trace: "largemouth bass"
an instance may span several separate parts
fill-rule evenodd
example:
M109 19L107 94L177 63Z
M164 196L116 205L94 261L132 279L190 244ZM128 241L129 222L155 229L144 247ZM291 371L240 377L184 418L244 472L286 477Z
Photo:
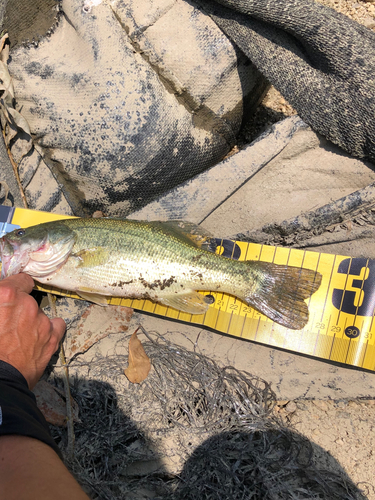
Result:
M292 329L302 329L308 321L308 307L304 301L320 287L321 275L312 270L255 261L236 261L208 251L209 239L199 235L201 230L194 231L194 225L174 221L169 223L137 221L101 218L97 219L71 219L55 221L13 231L0 239L0 255L2 262L2 278L21 272L29 274L38 282L74 292L86 299L96 303L106 304L105 296L133 298L146 298L176 309L193 314L203 314L208 308L207 298L197 291L218 291L233 295L279 324ZM181 225L189 227L188 235Z

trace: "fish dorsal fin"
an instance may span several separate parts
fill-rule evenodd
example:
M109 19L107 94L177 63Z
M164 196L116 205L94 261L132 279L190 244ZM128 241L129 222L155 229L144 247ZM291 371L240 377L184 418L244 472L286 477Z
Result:
M167 234L178 238L186 243L190 243L197 247L214 252L216 247L216 242L214 237L206 230L197 224L180 220L171 220L164 222L155 221L148 223L151 225L160 229Z
M194 291L181 294L176 294L164 297L158 299L158 303L159 302L166 306L191 314L203 314L208 310L209 305L206 301L204 296Z
M89 288L83 287L75 292L86 301L92 302L98 305L104 306L108 306L107 297L103 295L101 295L94 291Z

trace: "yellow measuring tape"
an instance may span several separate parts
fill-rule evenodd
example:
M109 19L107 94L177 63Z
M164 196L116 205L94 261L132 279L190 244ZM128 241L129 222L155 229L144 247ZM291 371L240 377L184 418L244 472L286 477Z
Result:
M258 260L312 269L322 274L322 283L319 289L308 301L310 315L308 324L301 330L289 330L273 322L235 297L217 292L201 292L211 296L213 301L205 315L191 315L157 304L148 300L110 298L108 302L115 305L123 305L165 317L207 327L229 335L337 362L343 363L375 371L375 326L373 321L375 305L375 260L328 254L302 250L217 239L218 247L217 251L225 256L241 260ZM68 217L17 208L0 207L0 224L3 224L3 232L7 232L17 227L26 227L40 223ZM38 289L72 297L78 297L60 290L38 285Z

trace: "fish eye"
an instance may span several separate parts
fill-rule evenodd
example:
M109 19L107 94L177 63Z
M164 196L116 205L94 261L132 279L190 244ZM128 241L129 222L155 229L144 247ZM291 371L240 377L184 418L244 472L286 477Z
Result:
M19 229L16 233L17 236L21 236L25 235L25 232L27 232L23 229Z

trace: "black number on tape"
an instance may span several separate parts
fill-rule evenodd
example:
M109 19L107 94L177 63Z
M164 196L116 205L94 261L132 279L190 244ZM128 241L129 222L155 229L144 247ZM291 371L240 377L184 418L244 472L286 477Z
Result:
M362 258L357 258L343 260L338 267L338 273L349 274L346 290L334 288L332 296L332 302L335 307L345 313L362 316L373 316L375 307L375 261ZM368 274L365 270L368 269Z
M238 244L237 244L230 240L221 239L217 238L219 239L215 239L217 246L223 248L223 252L219 252L222 256L238 260L241 254L241 250Z
M357 338L360 334L360 329L354 326L350 326L346 328L344 333L345 333L346 336L350 338Z

